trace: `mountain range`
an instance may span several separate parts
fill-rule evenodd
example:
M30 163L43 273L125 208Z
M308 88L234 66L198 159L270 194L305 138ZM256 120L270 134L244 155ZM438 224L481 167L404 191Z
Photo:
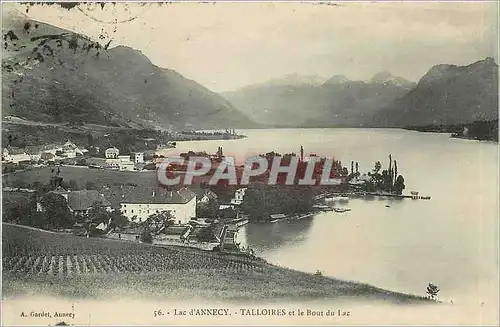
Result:
M416 84L399 77L392 76L389 72L382 72L377 74L370 81L352 81L341 75L335 75L321 84L306 83L296 84L289 83L285 84L265 83L244 88L232 92L222 93L228 100L258 123L266 125L279 126L321 127L334 126L362 126L374 112L406 94Z
M37 51L44 58L38 64L27 67L16 66L15 69L3 69L4 75L2 79L3 103L3 117L10 115L41 122L73 122L141 128L149 128L153 127L166 129L233 128L250 127L254 125L247 117L221 96L209 90L196 82L185 78L175 71L153 65L148 58L138 51L124 46L118 46L108 50L84 49L81 43L79 48L71 49L63 43L61 47L52 45L47 42L42 46L36 43ZM24 41L26 45L42 35L59 35L70 32L50 25L28 20L22 17L12 17L3 28L4 39L8 32L17 38L17 47L3 63L3 67L27 57L29 45L20 49L20 44Z
M265 83L244 88L223 94L227 99L251 118L261 124L276 127L388 127L402 128L410 126L419 126L455 124L498 119L498 66L492 57L464 66L449 65L443 64L432 67L418 82L414 83L385 71L377 73L369 81L352 81L343 75L334 75L321 85L284 83L280 85L275 83Z

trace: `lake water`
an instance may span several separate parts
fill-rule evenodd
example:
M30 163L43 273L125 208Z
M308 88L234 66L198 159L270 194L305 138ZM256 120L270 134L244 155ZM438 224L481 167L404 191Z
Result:
M293 152L298 153L302 144L306 156L310 153L335 157L349 167L351 160L358 161L362 174L372 169L375 161L380 160L384 170L388 165L388 154L398 161L398 171L405 177L406 193L414 190L433 198L429 200L352 199L347 205L352 211L345 213L323 213L301 221L270 224L248 224L238 233L241 241L255 250L257 254L274 264L308 272L319 270L325 275L347 280L360 281L391 290L424 295L427 284L431 282L442 288L439 297L445 301L452 300L456 303L498 303L498 144L449 138L448 134L423 133L400 130L375 129L275 129L237 131L249 137L240 140L179 142L177 148L164 153L176 153L191 150L215 153L219 145L223 147L225 156L233 155L239 158L273 150L280 153Z

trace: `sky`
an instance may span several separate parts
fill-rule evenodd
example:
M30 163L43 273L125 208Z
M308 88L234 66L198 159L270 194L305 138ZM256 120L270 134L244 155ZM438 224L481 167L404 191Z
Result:
M338 6L313 3L273 3L269 2L239 3L174 3L161 5L135 3L100 6L82 4L68 11L57 6L33 6L25 13L26 5L8 4L33 19L83 34L96 39L103 31L112 38L112 46L125 45L141 51L157 66L173 69L216 92L231 91L247 85L260 83L289 74L318 75L326 79L337 74L342 74L353 80L369 80L376 72L387 71L415 82L434 65L443 63L464 65L492 56L498 62L498 4L494 2L443 2L439 3L419 2L396 3L380 2L338 2Z

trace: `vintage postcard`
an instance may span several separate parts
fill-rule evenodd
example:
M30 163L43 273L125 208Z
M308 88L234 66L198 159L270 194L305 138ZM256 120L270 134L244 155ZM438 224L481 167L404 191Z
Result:
M499 176L498 117L498 2L338 2L2 2L2 236L2 325L42 326L147 325L498 325L499 300L498 247Z

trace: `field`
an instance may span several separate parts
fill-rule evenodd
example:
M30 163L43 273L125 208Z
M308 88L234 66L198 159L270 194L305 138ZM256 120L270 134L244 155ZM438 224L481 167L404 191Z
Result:
M86 238L43 231L32 228L3 223L3 293L7 298L28 293L54 294L58 296L104 298L134 294L150 298L246 300L281 299L355 298L370 300L380 300L398 303L423 302L422 298L383 290L369 285L343 281L294 271L278 267L259 261L241 257L172 246L162 247L132 242L95 238Z
M133 272L165 272L175 270L206 269L229 270L259 269L257 262L244 258L235 258L230 259L214 254L209 254L179 247L173 247L167 248L138 243L117 241L108 239L79 237L71 235L58 234L12 225L4 224L4 231L7 236L3 242L3 271L8 272L17 272L32 275L71 276L85 274L99 274Z
M156 171L137 172L117 171L94 169L81 166L79 167L64 166L66 167L60 167L60 175L66 183L72 180L76 181L79 187L83 187L89 181L94 182L98 187L118 185L154 185L156 182ZM48 166L49 167L35 168L29 170L16 172L3 175L2 178L4 186L12 186L16 187L31 184L38 182L45 184L49 183L51 178L55 174L51 171L55 168Z

